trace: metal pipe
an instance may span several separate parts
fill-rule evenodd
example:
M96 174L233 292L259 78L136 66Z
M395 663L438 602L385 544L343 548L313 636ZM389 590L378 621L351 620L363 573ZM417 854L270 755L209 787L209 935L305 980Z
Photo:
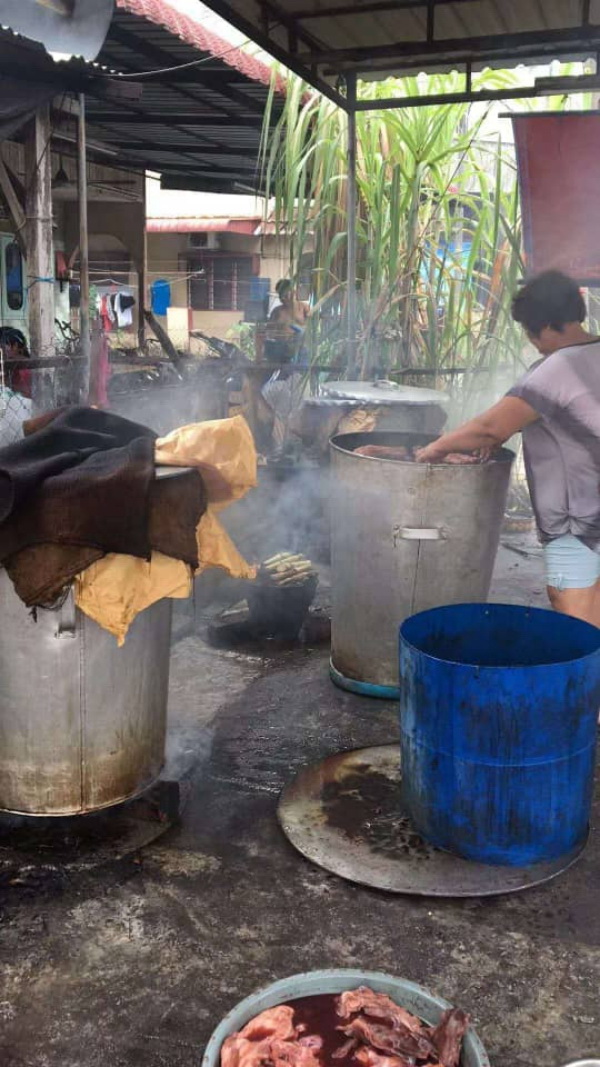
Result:
M84 362L83 378L85 395L89 392L91 347L90 316L89 246L88 235L87 191L87 162L86 139L85 100L84 94L79 94L78 135L78 184L80 275L80 334L81 352Z
M481 101L485 102L509 99L522 99L547 95L565 96L565 90L550 93L546 90L542 92L539 87L522 87L515 89L495 90L465 91L452 93L423 95L411 97L404 97L361 100L356 103L356 111L373 111L410 108L437 105L474 102ZM572 89L571 91L584 91Z
M356 270L357 237L356 232L357 193L356 170L356 74L349 74L347 80L347 121L348 155L347 194L346 202L347 214L347 312L348 378L352 381L356 374L357 346Z

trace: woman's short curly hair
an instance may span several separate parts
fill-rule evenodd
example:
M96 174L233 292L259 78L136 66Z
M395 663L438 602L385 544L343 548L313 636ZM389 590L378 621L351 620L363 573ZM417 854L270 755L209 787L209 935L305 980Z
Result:
M548 327L561 333L566 324L575 322L582 323L586 317L586 306L577 283L571 278L557 270L548 270L534 277L523 285L515 295L512 302L512 315L514 320L524 326L528 333L534 337L539 336L542 330Z

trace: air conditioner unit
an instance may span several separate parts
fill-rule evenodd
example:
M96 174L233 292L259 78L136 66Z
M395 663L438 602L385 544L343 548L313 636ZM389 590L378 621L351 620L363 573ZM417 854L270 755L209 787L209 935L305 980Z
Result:
M216 250L220 248L220 235L216 233L197 232L189 234L188 239L189 247L196 250Z

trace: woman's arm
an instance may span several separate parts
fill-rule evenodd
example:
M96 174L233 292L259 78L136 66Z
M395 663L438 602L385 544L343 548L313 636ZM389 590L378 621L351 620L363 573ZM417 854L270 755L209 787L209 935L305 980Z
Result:
M512 436L539 417L538 413L528 404L520 398L507 396L485 412L455 430L444 435L418 452L416 457L419 462L433 463L443 460L446 455L452 452L467 452L482 449L492 449L501 445Z

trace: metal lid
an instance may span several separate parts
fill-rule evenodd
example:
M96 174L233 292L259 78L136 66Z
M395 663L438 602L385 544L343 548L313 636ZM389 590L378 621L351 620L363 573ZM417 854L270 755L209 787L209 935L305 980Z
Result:
M351 381L328 382L321 384L321 393L327 397L357 401L377 405L412 404L416 405L433 404L444 407L449 401L448 395L438 390L400 385L388 380L380 380L373 382Z
M197 468L191 467L184 467L171 465L155 466L155 478L159 480L171 478L188 473Z

